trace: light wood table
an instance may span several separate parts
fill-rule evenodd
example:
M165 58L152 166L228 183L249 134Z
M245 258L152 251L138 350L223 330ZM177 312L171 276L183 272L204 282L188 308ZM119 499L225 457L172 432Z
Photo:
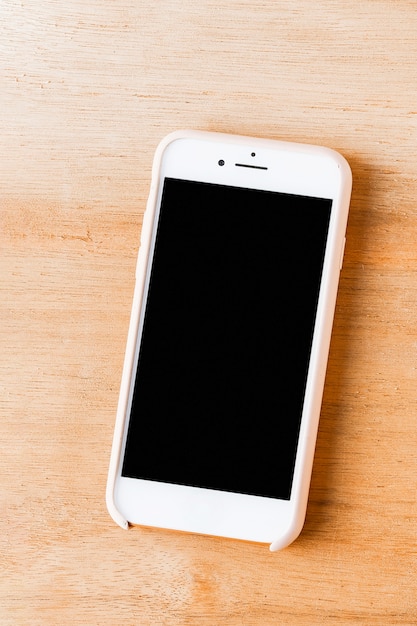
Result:
M0 617L1 625L118 624L220 625L417 624L417 80L417 3L410 0L259 2L251 0L81 0L3 0L0 6L0 238L1 248L0 403L1 558ZM105 508L105 486L133 287L135 263L154 147L167 132L185 127L323 144L341 151L353 167L354 189L305 531L290 548L272 555L265 546L135 527L126 533L114 524Z

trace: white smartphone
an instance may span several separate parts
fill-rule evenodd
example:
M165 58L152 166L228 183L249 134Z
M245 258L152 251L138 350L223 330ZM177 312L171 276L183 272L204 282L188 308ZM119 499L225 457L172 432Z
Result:
M112 518L123 527L136 524L269 543L271 551L283 548L297 537L304 524L341 263L343 255L351 185L351 170L343 157L328 148L205 132L184 131L171 134L160 143L155 155L150 194L143 222L135 290L107 487L107 505Z

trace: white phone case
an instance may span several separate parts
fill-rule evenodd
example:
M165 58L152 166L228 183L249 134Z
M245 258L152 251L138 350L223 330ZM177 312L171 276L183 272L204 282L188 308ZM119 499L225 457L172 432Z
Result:
M221 143L230 142L248 145L248 138L200 131L179 131L170 134L162 140L157 148L153 162L151 186L143 221L136 273L136 280L117 413L107 482L106 499L108 509L111 516L118 525L125 529L129 528L129 523L119 511L115 503L114 492L120 465L131 381L134 365L139 319L143 296L146 268L150 247L150 232L156 207L160 176L161 162L164 152L171 142L183 138L208 139ZM299 439L298 452L303 461L295 466L294 485L298 486L291 499L296 498L296 516L293 520L286 536L281 536L271 543L270 549L274 551L287 545L299 535L304 523L322 398L339 278L338 272L332 272L330 278L324 286L326 298L322 299L322 310L317 313L319 324L315 331L315 339L311 354L314 376L310 376L305 395L312 408L315 423L308 423L308 433L302 432L307 426L302 423ZM348 164L340 154L326 148L281 142L290 153L301 149L305 153L323 154L326 158L331 158L337 163L343 183L343 192L338 201L345 209L339 213L341 222L337 227L340 237L335 241L331 252L332 262L340 263L343 253L344 241L351 187L351 172ZM254 139L256 146L268 148L276 146L277 142L273 140ZM300 480L300 476L308 477Z

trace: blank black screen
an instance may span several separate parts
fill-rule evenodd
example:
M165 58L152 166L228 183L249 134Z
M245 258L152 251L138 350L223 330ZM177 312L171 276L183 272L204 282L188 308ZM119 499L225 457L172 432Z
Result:
M171 179L165 179L159 219L122 472L123 476L285 499L290 499L293 473L332 200Z

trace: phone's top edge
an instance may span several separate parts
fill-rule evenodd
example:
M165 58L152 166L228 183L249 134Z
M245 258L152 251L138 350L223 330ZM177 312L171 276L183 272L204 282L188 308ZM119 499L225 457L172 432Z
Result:
M249 143L255 146L262 146L266 148L274 148L281 146L287 150L296 152L321 154L334 161L345 180L351 187L352 181L352 174L350 166L346 159L342 154L335 150L321 145L275 139L232 134L212 131L181 129L170 133L163 138L158 145L155 154L154 164L158 166L163 153L169 144L175 141L183 139L199 139L214 142L225 142L246 145Z

